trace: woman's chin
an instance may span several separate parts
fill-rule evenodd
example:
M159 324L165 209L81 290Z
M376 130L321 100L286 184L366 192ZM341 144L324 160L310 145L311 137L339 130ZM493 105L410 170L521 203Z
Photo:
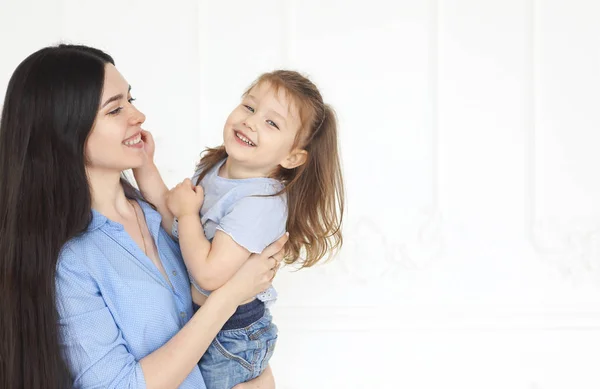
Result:
M122 171L127 170L139 168L143 167L147 161L147 158L145 154L139 157L135 158L128 158L128 162L122 165L123 169L121 169Z

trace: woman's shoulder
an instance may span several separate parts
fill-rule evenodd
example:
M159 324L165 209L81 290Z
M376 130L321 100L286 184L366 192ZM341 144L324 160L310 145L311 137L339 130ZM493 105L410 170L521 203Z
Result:
M91 276L94 272L89 265L92 260L85 249L86 242L89 238L87 234L83 233L84 234L72 238L64 244L59 253L56 265L56 272L57 282L60 284L65 284L64 280L76 278L79 279L85 279L92 278Z
M87 267L90 263L94 263L97 258L102 256L103 252L110 248L110 241L107 241L107 236L102 231L102 227L110 221L103 215L92 208L90 221L85 230L72 237L64 244L59 253L57 266L61 266L76 267L80 268Z
M90 246L94 244L93 234L88 230L70 239L64 244L59 253L58 260L59 264L62 262L73 262L75 258L79 258L84 257L84 253L86 252L86 247ZM85 261L77 259L77 263L80 264Z

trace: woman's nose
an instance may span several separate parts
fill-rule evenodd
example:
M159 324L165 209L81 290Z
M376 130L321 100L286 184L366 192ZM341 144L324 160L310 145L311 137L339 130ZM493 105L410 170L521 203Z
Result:
M130 121L133 125L140 125L145 122L146 118L146 116L134 106L132 104L132 112L131 116Z

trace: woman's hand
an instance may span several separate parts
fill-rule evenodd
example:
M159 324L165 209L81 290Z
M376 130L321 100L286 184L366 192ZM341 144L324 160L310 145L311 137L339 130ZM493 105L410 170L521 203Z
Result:
M276 241L264 249L262 253L258 254L252 254L249 258L227 283L217 290L230 293L235 302L240 304L252 298L257 294L265 290L270 286L272 281L276 274L284 255L284 246L288 239L287 233Z
M148 181L149 177L156 175L160 177L160 175L154 163L155 143L152 135L149 131L141 130L141 138L142 140L144 153L146 154L146 159L142 165L133 169L134 176L138 184L142 181ZM139 188L142 189L142 193L144 188ZM161 181L162 184L162 178Z
M141 132L142 139L144 146L144 150L147 156L148 160L146 163L153 163L153 161L155 150L155 143L151 133L149 131L143 130Z
M273 374L269 365L267 367L259 376L254 379L237 385L232 388L234 389L275 389L275 383Z

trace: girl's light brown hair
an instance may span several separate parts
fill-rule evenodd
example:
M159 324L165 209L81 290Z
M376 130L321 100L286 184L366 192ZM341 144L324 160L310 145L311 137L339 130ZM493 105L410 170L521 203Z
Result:
M277 70L260 76L245 92L244 97L257 85L267 83L277 92L282 91L290 98L300 117L301 126L297 133L293 148L301 148L307 151L307 159L304 164L293 169L286 169L280 166L270 176L284 183L284 188L278 195L286 192L288 200L288 209L287 230L289 234L285 259L287 264L299 264L300 268L309 267L340 249L343 242L341 228L344 209L344 189L338 149L337 122L334 110L324 102L318 89L310 80L295 71ZM201 172L196 184L219 162L227 157L225 146L206 149L198 166Z

